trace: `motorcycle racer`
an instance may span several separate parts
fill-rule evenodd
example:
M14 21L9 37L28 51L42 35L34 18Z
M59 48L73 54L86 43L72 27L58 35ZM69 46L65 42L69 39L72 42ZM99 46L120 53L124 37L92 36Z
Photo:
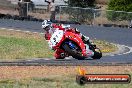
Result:
M50 40L51 37L55 30L57 29L65 31L67 30L75 33L81 36L81 37L85 44L86 44L90 45L91 43L90 39L88 38L90 37L85 36L81 33L80 32L77 28L71 28L70 25L59 24L55 24L53 23L49 20L44 20L42 23L42 29L44 29L45 33L45 35L44 36L46 40ZM67 56L68 56L63 50L59 49L58 49L56 50L55 51L55 55L54 55L56 59L60 59L61 58L62 59L66 57Z

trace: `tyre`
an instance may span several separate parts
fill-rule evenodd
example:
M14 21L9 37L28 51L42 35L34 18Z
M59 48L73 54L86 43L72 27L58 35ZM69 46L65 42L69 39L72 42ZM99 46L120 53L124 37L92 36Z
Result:
M71 49L69 45L67 44L65 44L62 46L65 51L71 56L76 59L80 60L84 60L86 58L82 56L81 52L79 52L79 51L75 49ZM76 47L77 47L77 46L76 45ZM79 48L79 47L78 46L78 48Z
M94 59L100 59L102 57L102 53L100 49L99 48L95 48L97 49L94 49L94 56L91 57Z

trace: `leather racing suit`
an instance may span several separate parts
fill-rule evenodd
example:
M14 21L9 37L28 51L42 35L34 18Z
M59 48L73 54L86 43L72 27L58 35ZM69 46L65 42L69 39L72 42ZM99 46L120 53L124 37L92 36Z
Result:
M65 31L66 30L70 30L70 31L78 34L83 38L81 39L85 42L83 43L90 44L89 37L87 37L80 33L77 28L71 28L70 25L65 25L61 24L57 25L59 24L55 24L51 23L53 24L48 25L46 30L44 36L46 40L50 40L51 37L55 30L57 29ZM54 55L56 59L62 59L66 57L67 56L69 56L61 49L57 49L56 48L55 53Z

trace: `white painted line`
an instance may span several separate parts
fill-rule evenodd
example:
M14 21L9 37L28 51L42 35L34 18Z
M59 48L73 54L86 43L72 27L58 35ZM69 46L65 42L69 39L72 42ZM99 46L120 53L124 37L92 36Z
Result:
M41 32L42 33L37 32L25 31L12 29L4 28L0 28L1 29L11 31L16 31L20 32L18 31L30 33L41 34L45 34Z
M28 61L35 61L33 60L25 60Z
M3 29L7 29L5 28L0 28Z
M18 32L22 30L16 30L14 31L18 31Z
M38 32L34 32L32 33L38 34Z
M116 56L113 54L111 55L109 56Z
M11 31L15 29L5 29Z
M22 31L24 32L31 33L30 31Z
M46 60L51 60L49 59L43 59Z
M125 55L123 54L116 54L119 55Z
M39 33L43 35L45 33Z
M127 46L123 45L123 46L128 48L131 49L127 52L126 52L122 54L127 54L132 53L132 47Z
M116 44L114 43L110 43L117 46L119 50L113 53L105 55L106 56L112 56L121 55L125 55L131 53L132 53L132 47L131 47L124 45ZM124 52L124 51L127 47L129 50L130 51Z
M70 57L66 57L64 58L68 60L72 59L72 56L68 56Z

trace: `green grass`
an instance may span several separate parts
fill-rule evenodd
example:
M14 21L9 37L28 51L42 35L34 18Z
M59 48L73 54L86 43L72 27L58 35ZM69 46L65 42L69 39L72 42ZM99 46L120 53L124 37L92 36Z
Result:
M80 68L80 66L32 66L23 66L25 67L19 66L14 66L16 67L10 66L3 66L5 67L0 67L0 88L132 88L132 83L128 84L88 84L81 86L80 85L76 83L76 75L80 74L79 73L78 68ZM81 66L82 69L86 70L86 73L89 74L130 74L132 77L132 71L131 73L132 67L132 66Z
M108 53L113 52L117 50L118 50L117 46L110 43L106 41L99 40L95 40L94 43L100 48L103 53Z
M4 30L0 30L0 61L1 61L5 60L3 61L18 60L28 59L37 58L52 58L54 52L49 49L47 41L42 37L44 36L40 34L28 33L22 32L10 31ZM98 48L99 47L103 53L107 53L116 51L117 49L117 47L116 46L109 43L105 41L96 40L94 41Z
M14 79L2 80L0 82L0 88L131 88L132 86L131 82L130 84L86 84L82 86L76 83L76 76L71 75L66 77L60 76L55 77L39 78L31 78L27 79L15 80Z
M53 52L49 50L48 46L46 41L43 41L32 39L17 38L15 37L6 37L0 36L0 59L22 59L29 58L27 59L32 58L42 58L46 57L44 58L48 57L46 58L52 57Z

